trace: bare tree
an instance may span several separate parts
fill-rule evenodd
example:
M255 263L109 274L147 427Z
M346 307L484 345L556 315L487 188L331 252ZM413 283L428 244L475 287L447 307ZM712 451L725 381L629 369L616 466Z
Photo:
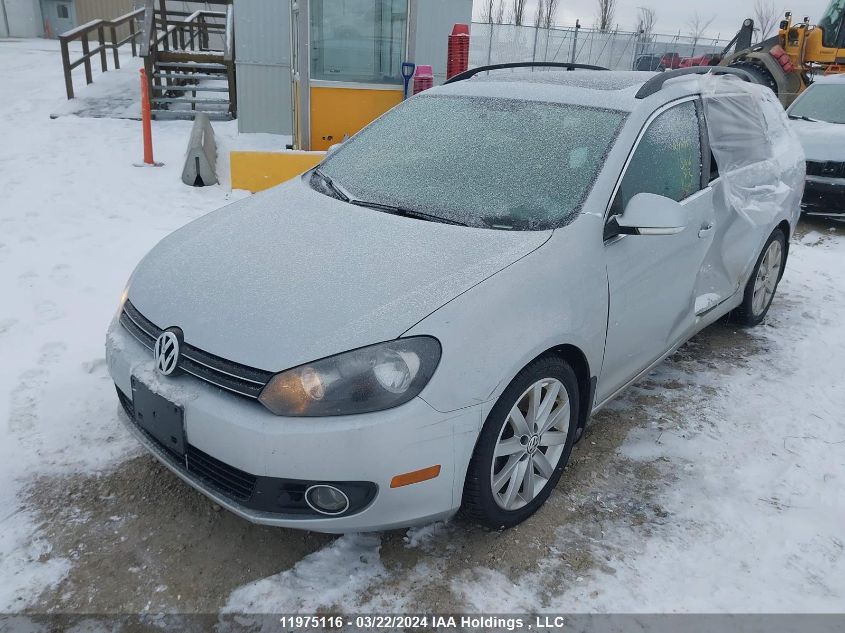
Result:
M760 41L767 39L771 34L777 22L781 12L771 0L756 0L754 8L754 17Z
M650 41L653 33L657 18L656 12L654 8L646 6L638 7L638 17L637 32L639 33L641 41Z
M483 23L493 24L494 20L494 10L495 0L485 0L484 4L482 5L480 18Z
M597 27L599 31L606 32L611 30L614 20L616 5L616 0L597 0L598 4Z
M557 11L559 4L559 0L545 0L545 13L543 17L543 26L546 28L550 28L554 25Z
M523 25L525 16L526 0L512 0L512 11L513 23L518 26Z
M695 50L698 43L706 31L714 21L716 16L714 15L708 19L705 19L696 11L693 16L687 23L689 35L692 40L692 51L691 56L695 56Z
M534 27L537 28L544 26L545 10L545 0L538 0L536 11L534 18Z
M503 24L505 21L505 0L499 0L498 4L495 10L494 21L497 24Z

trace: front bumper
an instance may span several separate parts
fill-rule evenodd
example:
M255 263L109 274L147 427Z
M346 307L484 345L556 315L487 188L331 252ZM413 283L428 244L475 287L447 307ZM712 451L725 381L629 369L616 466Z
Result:
M110 374L122 396L131 400L133 375L152 390L183 407L187 447L224 472L226 468L257 478L316 482L372 482L376 488L374 498L359 512L338 517L269 511L267 502L258 510L242 498L213 485L187 468L184 460L171 454L126 417L128 428L150 452L179 477L223 507L254 523L334 533L390 529L425 523L452 515L460 505L465 471L483 418L479 405L450 413L439 413L419 398L395 409L370 414L322 418L286 418L273 415L258 402L226 392L187 374L165 379L154 372L151 353L114 321L109 329L106 354ZM389 487L393 476L440 464L441 468L438 478L399 488Z
M845 217L845 179L808 176L802 201L802 210L809 215L816 215L830 217Z

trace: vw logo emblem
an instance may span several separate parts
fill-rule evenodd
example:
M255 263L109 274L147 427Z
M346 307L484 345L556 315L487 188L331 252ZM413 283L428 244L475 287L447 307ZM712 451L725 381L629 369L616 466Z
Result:
M540 441L540 437L537 435L532 435L529 439L527 446L527 451L530 453L534 453L539 446Z
M156 341L154 349L154 353L155 365L158 372L165 376L173 374L177 367L180 355L180 342L177 333L169 330L163 332Z

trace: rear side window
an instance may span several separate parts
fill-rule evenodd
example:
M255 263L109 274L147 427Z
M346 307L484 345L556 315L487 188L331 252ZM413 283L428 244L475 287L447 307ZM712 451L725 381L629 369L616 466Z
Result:
M612 215L621 214L631 198L640 193L651 193L667 197L679 202L700 190L702 179L702 156L701 135L698 116L694 102L690 101L672 107L655 118L641 139L629 164L611 208Z

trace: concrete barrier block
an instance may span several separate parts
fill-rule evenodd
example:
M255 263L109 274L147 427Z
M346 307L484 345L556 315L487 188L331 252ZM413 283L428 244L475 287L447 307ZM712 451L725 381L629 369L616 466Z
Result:
M182 177L184 183L191 186L205 186L217 184L218 180L216 172L217 149L213 129L207 115L203 113L198 113L194 120L186 154Z

